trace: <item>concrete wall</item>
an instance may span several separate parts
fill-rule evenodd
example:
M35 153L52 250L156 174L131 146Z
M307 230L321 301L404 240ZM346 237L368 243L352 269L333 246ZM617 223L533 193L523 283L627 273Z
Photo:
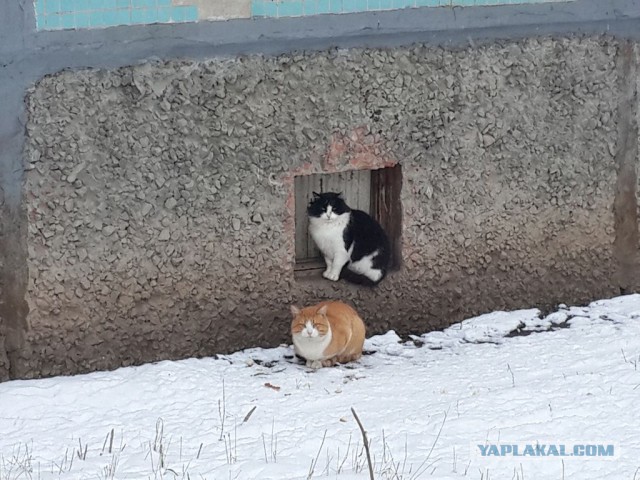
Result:
M592 32L592 36L516 39L536 35L541 26L499 27L452 31L434 41L429 29L389 33L403 16L355 17L364 22L389 21L382 35L359 37L338 20L323 37L304 40L304 33L322 31L310 19L280 24L259 21L243 45L218 44L209 51L198 42L212 31L182 28L183 37L156 27L108 43L86 47L86 37L21 33L10 41L0 84L7 99L31 84L24 105L19 94L1 120L2 227L2 280L0 376L18 378L94 370L161 359L202 355L288 340L288 305L335 297L351 301L363 312L373 334L392 327L404 333L440 328L469 315L493 309L580 302L638 288L637 151L637 43L627 41L639 33L634 1L619 4L615 16L587 1L600 19L586 22L577 10L560 14L546 6L518 7L550 16L547 30ZM374 290L294 277L293 176L299 174L377 167L398 162L403 166L403 268ZM286 52L296 35L310 46L308 53L214 59L220 52ZM268 29L289 28L286 34L259 48L257 40ZM379 49L377 44L402 45L412 38L426 45ZM151 55L182 59L133 65ZM554 24L550 18L577 18L576 24ZM331 43L364 48L323 50ZM143 39L150 31L159 37L152 47ZM441 25L461 19L431 19ZM614 36L598 36L605 25ZM83 63L100 69L76 69ZM49 56L41 50L50 39ZM65 65L77 68L58 73Z

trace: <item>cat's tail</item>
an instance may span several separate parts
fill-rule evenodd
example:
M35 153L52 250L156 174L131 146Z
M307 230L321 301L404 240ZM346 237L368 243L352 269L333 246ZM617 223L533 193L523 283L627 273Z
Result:
M382 275L379 280L375 281L364 275L356 273L349 269L345 266L342 270L340 275L340 279L346 280L347 282L358 285L365 286L373 288L385 278L386 274L386 270L383 270Z

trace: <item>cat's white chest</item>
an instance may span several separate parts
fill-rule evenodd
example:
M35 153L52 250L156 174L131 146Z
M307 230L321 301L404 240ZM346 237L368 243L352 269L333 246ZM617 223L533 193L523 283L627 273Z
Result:
M293 342L296 353L300 356L308 360L314 361L326 359L324 352L325 350L331 342L332 336L330 328L325 337L317 337L303 336L302 333L296 334L293 335Z
M332 220L328 220L323 217L310 217L309 229L309 233L321 252L325 255L333 256L336 251L345 251L344 231L350 220L350 214L346 213L337 217Z

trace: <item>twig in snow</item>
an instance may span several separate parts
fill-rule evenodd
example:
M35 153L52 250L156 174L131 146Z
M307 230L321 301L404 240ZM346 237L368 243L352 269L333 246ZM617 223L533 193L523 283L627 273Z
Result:
M113 443L114 435L114 430L112 427L110 435L109 448L108 453L111 454L112 452Z
M272 422L272 427L271 432L270 443L269 454L267 454L266 442L264 433L262 433L262 439L264 454L265 462L269 464L269 457L273 463L277 463L277 433L274 437L274 433L275 417Z
M86 460L88 443L87 445L86 443L83 451L83 449L80 437L78 440L79 442L79 448L77 451L78 458L82 460Z
M114 435L114 429L112 428L110 432L106 435L100 455L103 455L108 442L109 442L109 446L108 453L111 454L112 452L113 443Z
M164 425L163 420L160 416L156 423L156 433L153 445L153 451L157 452L161 449L163 441L163 433Z
M370 480L374 480L373 466L370 453L369 445L366 433L362 424L360 420L353 407L351 407L351 411L360 429L362 435L367 458L368 465L369 469Z
M464 472L463 476L467 476L468 471L470 467L471 461L470 459L469 461L464 471Z
M512 387L515 387L515 380L513 372L511 369L509 364L507 364L507 367L511 375L512 379Z
M203 446L203 443L201 443L197 454L196 459L199 459Z
M448 412L444 412L444 417L441 425L437 435L426 458L425 459L418 468L415 473L411 478L411 480L418 478L428 468L428 464L421 472L421 470L425 464L426 464L430 457L440 436L445 423L447 418Z
M275 436L275 447L274 444L274 432L275 418L272 419L271 440L270 449L271 451L272 459L274 463L278 460L276 458L277 452L277 433Z
M402 476L404 476L404 473L408 456L408 440L406 435L405 437L404 456L403 462L402 465Z
M322 441L318 450L316 457L311 463L309 472L306 480L310 480L312 478L316 466L323 446L326 438L327 431L325 430Z
M113 454L110 463L104 467L103 466L102 475L99 475L100 478L104 478L104 480L113 480L115 477L116 471L118 464L119 451L115 454Z
M457 473L457 460L455 446L453 446L453 464L452 473Z
M267 453L266 444L264 436L264 433L262 433L262 438L264 453L265 463L269 464Z
M256 410L257 406L253 406L253 407L247 414L244 418L242 423L246 423L250 418L254 411Z
M225 384L224 377L222 380L222 402L219 398L218 403L218 411L220 419L221 427L219 441L223 439L224 435L224 428L226 413L226 403Z
M340 474L345 463L349 455L349 453L351 445L351 434L350 434L348 443L346 453L343 459L339 464L337 467L336 472L338 474ZM340 457L339 452L339 448L338 451L338 460Z
M231 432L224 436L224 441L226 460L228 465L234 464L237 459L237 455L235 451L236 446L232 443Z

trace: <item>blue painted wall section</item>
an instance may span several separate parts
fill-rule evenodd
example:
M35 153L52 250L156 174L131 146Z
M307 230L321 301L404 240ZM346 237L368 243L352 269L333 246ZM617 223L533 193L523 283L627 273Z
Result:
M35 0L37 30L81 29L88 28L103 28L108 26L182 22L195 22L198 18L198 11L196 6L173 6L171 0Z
M198 20L198 6L181 6L173 5L171 0L35 0L37 30L51 30L97 28L120 25L127 25L184 22L194 22ZM251 6L251 17L290 17L326 14L338 14L358 12L390 10L408 8L495 5L537 3L563 2L568 0L253 0Z
M281 17L302 16L324 14L337 14L370 11L389 10L407 8L430 7L477 6L516 4L565 2L573 0L252 0L252 17Z

